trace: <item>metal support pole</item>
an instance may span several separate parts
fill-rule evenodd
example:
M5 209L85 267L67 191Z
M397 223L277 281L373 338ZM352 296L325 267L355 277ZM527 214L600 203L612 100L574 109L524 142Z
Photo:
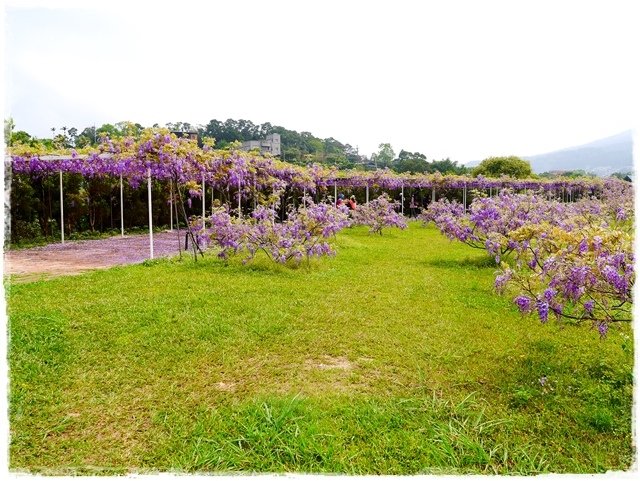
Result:
M124 212L123 205L123 178L121 173L120 176L120 204L121 224L121 237L124 237L124 225L123 210Z
M306 187L304 187L303 190L303 208L306 209Z
M432 187L432 203L436 201L436 198L435 187Z
M64 219L63 196L63 174L61 169L59 173L60 196L60 205L61 227L61 243L64 244Z
M150 258L153 259L154 257L153 239L152 216L152 202L151 179L151 172L149 167L148 170L148 206L149 228L149 236Z
M337 183L334 182L334 206L337 206Z
M170 232L173 232L173 184L171 179L170 184Z
M401 214L404 215L404 185L402 185L401 188Z
M369 187L367 183L366 188L366 203L368 206L369 202Z
M465 182L464 186L463 195L463 199L464 211L466 214L467 208L467 187Z
M202 217L203 227L204 229L205 217L206 198L205 195L205 176L203 172L202 179Z
M240 219L242 217L241 202L241 198L242 194L240 180L238 182L238 215Z

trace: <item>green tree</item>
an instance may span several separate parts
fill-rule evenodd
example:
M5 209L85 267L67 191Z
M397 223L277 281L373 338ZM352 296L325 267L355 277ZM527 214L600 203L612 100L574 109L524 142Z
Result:
M125 136L130 136L138 138L144 129L144 128L141 124L128 121L122 121L115 124L116 129L120 132L120 135ZM184 124L185 130L191 131L195 129L189 123Z
M96 130L97 137L99 140L101 136L107 136L113 139L122 137L122 132L115 126L111 124L104 124Z
M77 136L76 141L76 146L80 148L95 145L97 138L97 133L95 127L87 127Z
M619 178L617 179L624 180L633 179L633 172L615 172L610 175L610 177Z
M392 170L401 173L405 172L422 173L426 172L428 164L427 158L424 154L417 152L410 153L409 151L401 150L397 159L394 160L392 164Z
M439 172L443 174L454 174L461 175L465 174L469 172L468 168L462 165L458 165L456 161L452 161L448 158L437 161L435 160L428 164L427 172L432 173Z
M390 167L390 165L395 158L395 154L390 144L388 143L380 143L378 152L374 154L375 156L375 162L377 167L382 168Z
M563 171L550 171L539 174L539 177L546 178L569 177L569 178L588 177L598 177L594 174L581 169L577 170Z
M484 160L476 167L471 172L473 176L482 175L488 177L499 177L503 175L507 175L513 178L525 178L534 176L529 162L515 156L508 157L490 157Z

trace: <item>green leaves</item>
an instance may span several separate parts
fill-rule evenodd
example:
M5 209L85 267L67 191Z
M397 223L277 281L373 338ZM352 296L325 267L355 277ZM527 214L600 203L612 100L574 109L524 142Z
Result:
M515 156L507 157L490 157L482 161L477 167L472 170L472 176L482 175L486 177L498 177L505 175L514 178L528 178L534 176L529 162Z

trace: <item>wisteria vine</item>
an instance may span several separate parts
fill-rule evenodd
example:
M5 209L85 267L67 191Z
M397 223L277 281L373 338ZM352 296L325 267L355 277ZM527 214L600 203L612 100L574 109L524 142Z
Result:
M516 194L510 190L503 190L494 198L476 197L467 211L461 204L444 200L432 204L420 216L424 222L434 222L443 234L473 247L485 249L501 267L496 278L496 289L502 293L515 293L514 302L522 313L536 315L543 322L547 322L550 316L575 322L588 321L604 336L612 323L631 321L632 291L635 278L632 235L633 229L633 190L629 184L606 180L601 197L589 196L572 203L563 203L543 193Z
M197 219L192 225L192 229L197 231L198 242L202 245L216 246L219 250L217 255L225 260L234 255L244 254L244 263L253 260L258 252L262 252L274 262L284 264L290 263L299 264L305 259L308 263L311 258L332 255L336 253L329 241L338 231L350 225L347 207L336 207L330 204L315 204L308 198L304 206L290 211L286 220L282 222L276 222L277 214L275 207L259 206L246 218L232 216L227 207L217 207L203 225L201 219Z

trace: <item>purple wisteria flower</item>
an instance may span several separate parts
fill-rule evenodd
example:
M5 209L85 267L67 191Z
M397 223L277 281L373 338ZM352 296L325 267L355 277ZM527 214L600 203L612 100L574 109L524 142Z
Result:
M523 295L519 295L514 299L514 303L516 304L520 311L524 313L528 313L531 312L532 306L532 300L528 297Z
M585 310L588 314L592 314L594 309L595 303L595 301L593 300L588 300L590 301L586 301L583 305Z
M538 301L536 304L537 312L540 319L544 324L548 321L549 307L549 303L546 301Z
M580 243L578 247L578 252L580 255L584 255L588 250L588 241L585 239L583 239Z
M608 332L609 326L607 322L599 322L597 328L598 326L598 330L601 337L602 338L606 337L606 336Z

